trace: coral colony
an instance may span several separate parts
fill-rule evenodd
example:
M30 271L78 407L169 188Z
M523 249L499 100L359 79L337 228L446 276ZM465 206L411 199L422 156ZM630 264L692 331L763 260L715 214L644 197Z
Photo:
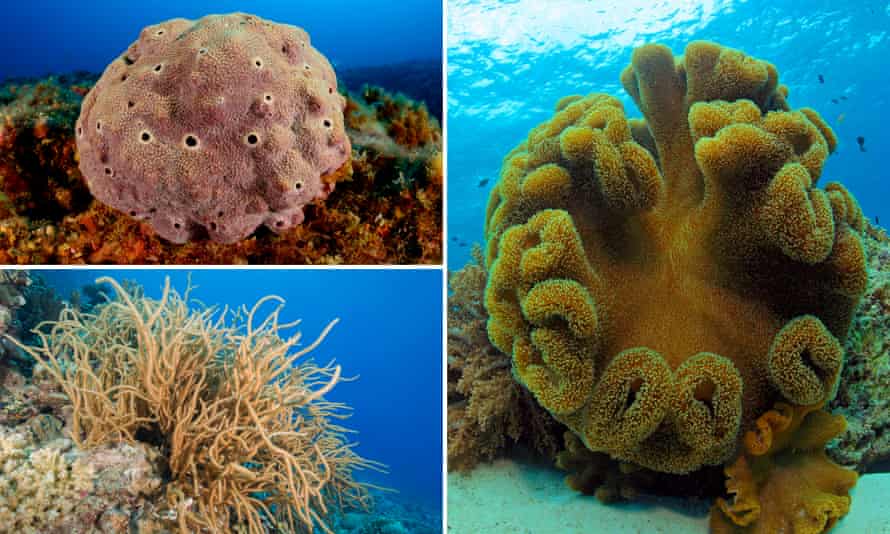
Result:
M327 522L335 511L367 508L372 503L368 487L352 478L356 470L384 467L357 455L340 422L348 416L348 406L324 398L340 382L341 368L332 363L322 366L306 359L337 322L330 323L315 341L300 346L301 334L284 335L297 324L278 321L284 301L273 295L235 313L195 307L188 290L180 295L167 284L159 301L143 296L139 287L128 289L110 277L101 279L113 289L113 298L85 312L69 306L36 329L39 342L29 346L8 335L4 338L38 362L30 382L10 369L3 369L3 404L13 397L18 407L4 406L6 424L15 414L26 423L0 429L0 519L14 532L126 532L134 525L139 532L230 532L235 524L241 533L332 531ZM270 302L277 304L269 314L260 314L260 307ZM39 405L39 416L25 408Z
M637 48L620 79L645 119L627 119L619 100L604 94L562 98L552 119L538 126L506 158L487 210L483 277L488 277L482 301L462 311L464 324L477 325L487 316L487 335L495 349L508 356L512 373L540 408L530 408L527 397L513 392L514 408L497 412L506 422L522 411L536 425L533 445L540 451L552 450L551 428L541 422L540 407L569 431L556 463L569 471L568 484L587 493L604 489L603 498L633 495L618 479L675 476L714 473L712 466L724 466L726 499L718 499L710 515L714 532L821 532L847 513L856 474L827 459L824 445L845 429L844 419L822 409L837 391L843 365L843 345L868 282L863 240L865 222L855 199L836 181L817 188L825 159L836 147L836 136L814 109L791 110L775 66L710 42L692 42L679 60L660 44ZM481 424L485 398L473 399L472 379L490 388L489 372L501 376L496 360L489 359L487 371L453 369L455 400L471 398L449 432L466 440L481 438L488 453L500 446ZM450 453L465 458L468 446L449 446ZM460 361L475 367L481 359L478 352ZM620 470L607 467L606 456L623 464ZM510 428L513 440L524 434Z
M164 238L179 244L205 232L214 242L229 243L243 239L262 224L278 233L304 221L303 206L316 198L325 198L333 187L321 180L348 161L351 149L344 125L345 100L337 91L337 78L327 59L310 45L308 33L297 27L272 23L247 14L211 15L196 21L176 19L147 27L121 57L112 62L85 99L76 128L81 170L93 195L106 204L147 222Z

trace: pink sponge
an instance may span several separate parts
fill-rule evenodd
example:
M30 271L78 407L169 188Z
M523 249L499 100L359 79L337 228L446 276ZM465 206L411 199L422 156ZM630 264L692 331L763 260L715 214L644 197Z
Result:
M344 126L345 99L338 93L335 73L326 58L311 46L308 34L300 28L269 22L254 16L238 13L207 16L197 21L175 19L145 28L123 56L111 63L84 101L76 129L80 168L93 195L103 203L148 222L161 237L178 244L207 235L214 241L228 243L247 237L261 224L279 232L303 221L303 206L315 199L326 197L332 187L323 183L320 176L335 171L347 161L352 150Z

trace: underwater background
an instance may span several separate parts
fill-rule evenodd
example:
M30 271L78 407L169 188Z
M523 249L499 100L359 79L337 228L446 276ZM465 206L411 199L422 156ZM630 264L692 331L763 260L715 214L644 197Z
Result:
M482 226L490 189L496 184L503 158L538 124L550 118L558 100L566 95L602 92L620 98L629 118L642 116L619 83L620 71L629 64L632 49L650 41L665 44L678 56L691 40L712 40L777 66L779 80L790 88L789 102L793 108L809 106L820 112L839 138L838 150L828 158L820 184L840 180L858 199L869 221L890 222L890 173L882 160L888 141L882 125L887 113L890 78L886 68L890 45L890 3L884 0L843 1L737 0L672 1L622 0L562 0L540 1L448 0L448 72L448 268L457 270L468 262L472 244L483 240ZM864 137L862 148L856 141Z
M297 328L302 334L302 347L314 341L330 321L338 317L340 321L311 356L320 365L333 360L342 367L342 376L359 379L338 384L326 398L352 406L353 414L343 425L357 431L351 438L359 443L357 453L388 465L389 474L362 472L359 479L399 491L399 499L438 510L442 496L441 377L441 273L434 270L208 270L192 271L76 269L34 271L63 299L104 275L141 284L148 298L160 298L166 276L170 277L172 287L181 293L187 288L189 276L194 289L191 296L209 306L250 307L260 298L274 293L287 301L281 316L282 321L303 320ZM263 309L270 311L273 306L270 302Z
M300 26L309 33L312 44L330 60L340 79L353 91L360 90L363 83L371 83L425 101L433 114L441 118L441 72L442 10L439 2L426 0L401 0L397 2L374 2L367 0L292 1L284 0L262 0L249 2L226 0L132 2L47 0L43 2L11 2L4 6L5 29L0 38L0 82L9 78L34 77L77 71L101 72L136 39L143 27L176 17L197 19L205 15L243 11L276 22ZM349 73L353 69L362 69L358 76Z

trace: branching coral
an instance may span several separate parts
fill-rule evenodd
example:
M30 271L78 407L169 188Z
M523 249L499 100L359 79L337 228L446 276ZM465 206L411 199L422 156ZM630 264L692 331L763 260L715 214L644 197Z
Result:
M508 358L493 347L487 339L485 325L487 316L482 301L488 273L482 268L481 251L477 248L472 252L476 261L451 275L449 285L452 292L448 301L448 470L470 470L482 461L490 461L508 451L517 444L530 448L546 458L553 458L561 444L564 428L534 401L533 397L513 379Z
M188 291L181 296L166 284L160 300L131 296L112 278L102 278L116 291L116 299L96 308L91 315L66 308L58 321L44 323L39 330L40 348L22 347L41 363L61 385L73 404L72 437L83 448L121 440L131 443L143 441L159 446L167 460L171 481L166 487L167 517L174 518L181 532L228 532L235 525L257 534L275 522L292 530L320 528L329 532L323 518L332 506L366 506L370 501L365 486L352 479L354 470L381 466L358 456L335 421L346 417L346 406L323 399L340 379L340 367L299 360L317 347L337 321L332 322L314 342L291 354L300 341L300 334L282 339L279 334L298 323L279 324L282 299L272 296L260 300L251 310L241 310L228 325L229 314L211 308L192 310ZM259 307L268 301L279 303L265 319L258 320Z
M124 532L129 528L126 518L158 490L162 480L149 448L121 444L105 446L86 452L75 449L69 439L32 440L23 432L0 428L0 518L5 532L19 532L24 534L99 533Z
M800 405L822 405L835 391L843 361L841 347L866 284L865 258L860 237L864 222L856 201L839 183L816 187L826 157L836 146L834 134L813 109L790 110L774 66L712 43L694 41L677 61L664 45L647 45L634 51L631 65L622 73L622 82L646 120L628 120L619 101L604 94L568 97L558 102L555 117L539 126L505 159L500 181L491 194L486 221L488 284L485 297L489 337L495 346L512 357L513 372L543 406L580 438L588 449L655 470L680 474L731 460L742 431L779 401Z

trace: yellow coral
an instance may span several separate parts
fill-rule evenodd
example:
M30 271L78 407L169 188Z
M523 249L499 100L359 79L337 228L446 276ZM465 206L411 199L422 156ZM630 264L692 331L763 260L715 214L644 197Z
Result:
M23 433L5 430L0 435L0 522L7 531L22 532L43 532L56 528L70 516L84 494L92 492L95 473L91 465L82 457L73 457L62 453L72 446L70 440L60 440L43 447L35 447Z
M725 470L728 477L725 488L734 497L729 501L720 498L711 510L710 525L714 534L764 534L778 532L792 532L798 534L817 534L826 532L850 510L849 490L856 484L857 472L839 467L826 456L824 449L827 442L844 431L845 422L842 416L834 416L813 406L795 406L780 403L757 420L756 429L745 434L743 453Z
M842 362L840 346L865 285L866 269L859 234L863 227L862 213L852 196L838 184L817 187L826 156L837 146L834 134L814 110L791 111L774 66L712 43L692 43L678 62L664 45L648 45L637 49L620 79L646 120L627 120L620 102L606 95L573 96L560 100L553 118L533 129L526 140L508 155L488 206L486 221L488 283L485 298L491 343L512 357L514 376L534 394L538 402L572 430L590 450L663 472L684 473L731 459L742 431L778 401L818 405L834 393Z
M65 391L73 406L71 436L78 445L90 448L116 442L137 444L146 434L161 442L169 472L165 505L179 532L226 531L236 524L247 533L265 532L267 519L279 522L284 529L333 532L324 519L331 506L366 507L370 501L367 486L353 479L354 469L382 469L381 464L360 458L343 436L344 429L330 421L343 418L342 405L323 398L341 379L340 366L297 361L317 347L337 321L330 322L317 340L293 351L302 338L299 333L284 338L280 335L300 322L284 323L278 318L284 299L271 295L237 314L215 316L216 309L193 309L188 289L183 296L171 288L167 278L160 301L129 293L113 278L99 278L96 283L109 283L117 296L88 315L67 307L57 321L44 323L38 331L40 346L25 346L7 337L43 365ZM261 321L259 317L260 306L269 301L279 304ZM46 455L40 465L55 465L58 460ZM0 459L8 447L0 446Z

